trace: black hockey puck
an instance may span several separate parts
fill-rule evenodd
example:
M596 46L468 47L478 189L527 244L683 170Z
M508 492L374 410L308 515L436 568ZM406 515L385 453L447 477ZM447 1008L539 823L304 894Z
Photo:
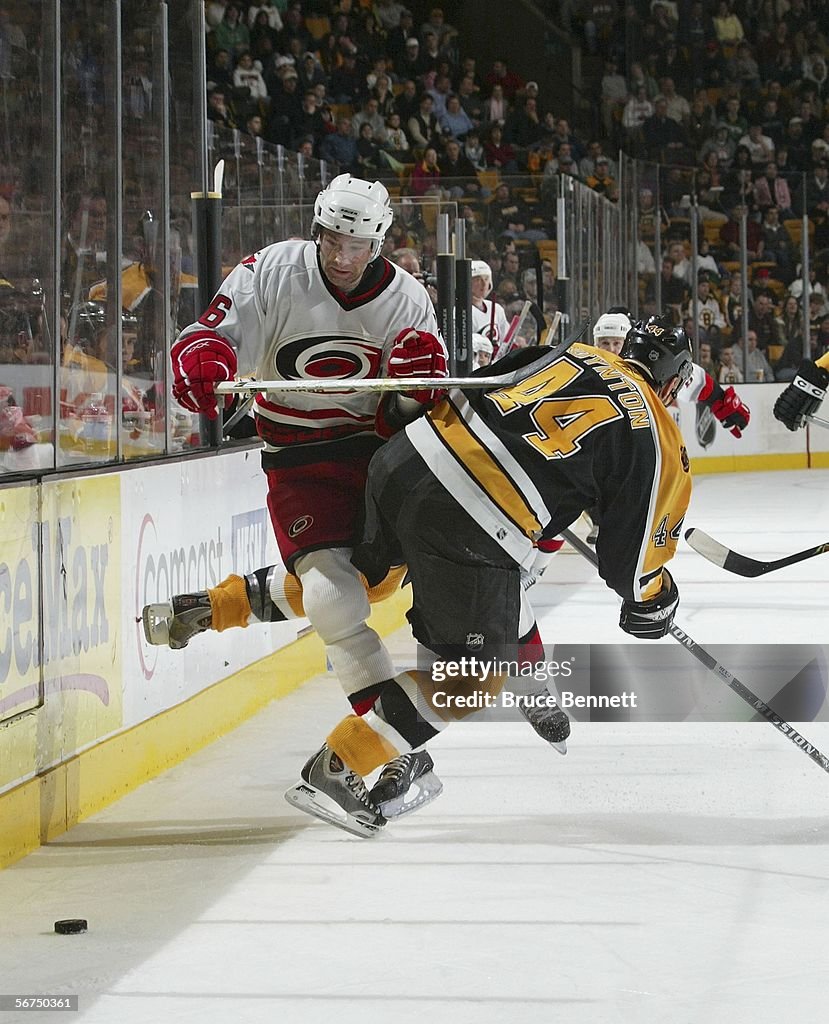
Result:
M54 931L59 934L74 934L86 932L88 928L88 922L84 919L67 919L63 920L59 920L54 923Z

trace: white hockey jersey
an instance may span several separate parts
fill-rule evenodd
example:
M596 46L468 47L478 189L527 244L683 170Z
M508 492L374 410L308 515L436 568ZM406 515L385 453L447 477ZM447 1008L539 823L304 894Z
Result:
M509 325L504 308L498 303L482 299L482 309L473 303L471 311L472 332L481 334L492 342L496 353L499 343L503 342L509 329ZM493 305L495 311L493 320Z
M436 316L426 289L409 274L380 257L370 264L357 290L347 296L325 278L318 263L317 246L313 241L292 240L272 244L244 259L225 279L209 308L196 323L182 330L180 338L216 334L230 342L237 351L239 375L251 374L262 379L355 379L384 376L394 339L403 329L412 328L439 336ZM268 452L277 452L286 447L336 441L374 433L379 394L341 392L334 394L273 393L257 396L255 407L257 428Z
M704 369L696 363L692 363L692 371L691 375L683 387L681 387L677 395L678 399L684 402L696 402L700 394L705 386L708 375Z

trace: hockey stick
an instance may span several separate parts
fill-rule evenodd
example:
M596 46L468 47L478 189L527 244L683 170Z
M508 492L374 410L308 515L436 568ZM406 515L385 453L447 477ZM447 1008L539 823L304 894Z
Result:
M824 418L812 415L807 417L807 422L829 429L829 420Z
M252 408L257 393L251 393L244 399L239 402L235 411L222 425L223 435L228 436L232 428L236 426L248 413Z
M774 712L772 708L723 666L710 654L679 627L674 624L670 628L670 635L688 651L698 661L721 680L756 712L760 714L783 735L785 736L827 773L829 773L829 758L808 741L787 722ZM594 551L583 541L569 530L565 529L561 534L574 548L597 568L598 560Z
M547 335L542 345L544 347L550 343L547 339L554 339L559 327L562 315L560 311L555 312L551 325L549 326Z
M220 395L248 395L266 392L318 393L403 392L435 388L457 387L471 389L502 389L513 385L513 373L494 377L456 377L434 378L423 377L413 378L368 378L273 380L243 379L221 382L215 385L215 394ZM549 353L546 365L562 355L581 338L589 323L586 319L570 336Z
M741 554L720 543L698 528L691 528L685 532L685 539L692 548L704 557L725 570L744 577L754 578L777 570L829 551L829 543L824 543L776 560L766 561L757 560Z
M514 348L513 339L517 332L519 327L523 322L527 315L530 309L531 304L529 300L525 301L519 314L516 314L511 321L502 344L503 351L499 348L498 358L508 354Z
M510 384L508 375L501 377L455 377L435 378L431 377L385 378L308 379L294 380L261 380L253 379L222 382L215 385L215 394L220 395L247 394L265 392L319 393L404 392L435 388L457 387L478 389L487 388L502 388Z

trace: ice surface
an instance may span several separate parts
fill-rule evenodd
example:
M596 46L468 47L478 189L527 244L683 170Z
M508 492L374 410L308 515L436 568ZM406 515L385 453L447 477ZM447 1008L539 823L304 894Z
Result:
M436 802L370 841L354 838L306 818L283 803L282 792L343 710L343 697L333 679L320 677L231 734L0 875L2 992L79 993L81 1012L72 1019L103 1024L281 1022L425 1024L680 1022L736 1024L826 1018L829 895L829 777L767 724L575 723L566 758L549 751L526 725L462 723L446 731L431 748L446 791ZM822 641L829 597L829 558L817 558L755 581L729 576L683 544L673 567L683 597L677 621L701 643ZM701 477L688 521L748 555L776 558L829 538L829 476L815 472ZM618 600L578 555L561 555L533 593L545 639L619 643ZM90 920L86 935L54 936L53 920L79 916ZM802 731L826 752L829 724L809 723ZM404 660L411 646L403 631L392 639L395 656ZM2 1022L40 1020L40 1015L9 1013Z

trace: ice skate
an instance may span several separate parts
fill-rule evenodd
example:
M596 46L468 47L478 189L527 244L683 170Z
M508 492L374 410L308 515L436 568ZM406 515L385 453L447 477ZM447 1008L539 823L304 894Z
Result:
M565 756L567 752L566 741L570 733L570 719L559 706L551 707L546 706L546 702L535 704L532 699L540 694L533 694L519 698L518 705L520 712L533 728L538 735L547 742L558 752ZM546 699L549 695L546 690L539 695Z
M325 744L317 753L310 758L301 771L301 781L285 792L285 800L305 812L357 836L368 837L376 834L387 821L372 801L361 777L347 767L334 751Z
M384 766L378 780L369 792L369 798L380 810L386 819L400 817L428 804L439 796L443 788L441 780L434 774L432 757L425 751L414 751L394 758Z
M198 592L191 594L176 595L169 601L145 606L142 613L142 619L145 637L149 644L159 646L168 646L172 649L183 649L192 637L210 628L212 612L208 592Z

